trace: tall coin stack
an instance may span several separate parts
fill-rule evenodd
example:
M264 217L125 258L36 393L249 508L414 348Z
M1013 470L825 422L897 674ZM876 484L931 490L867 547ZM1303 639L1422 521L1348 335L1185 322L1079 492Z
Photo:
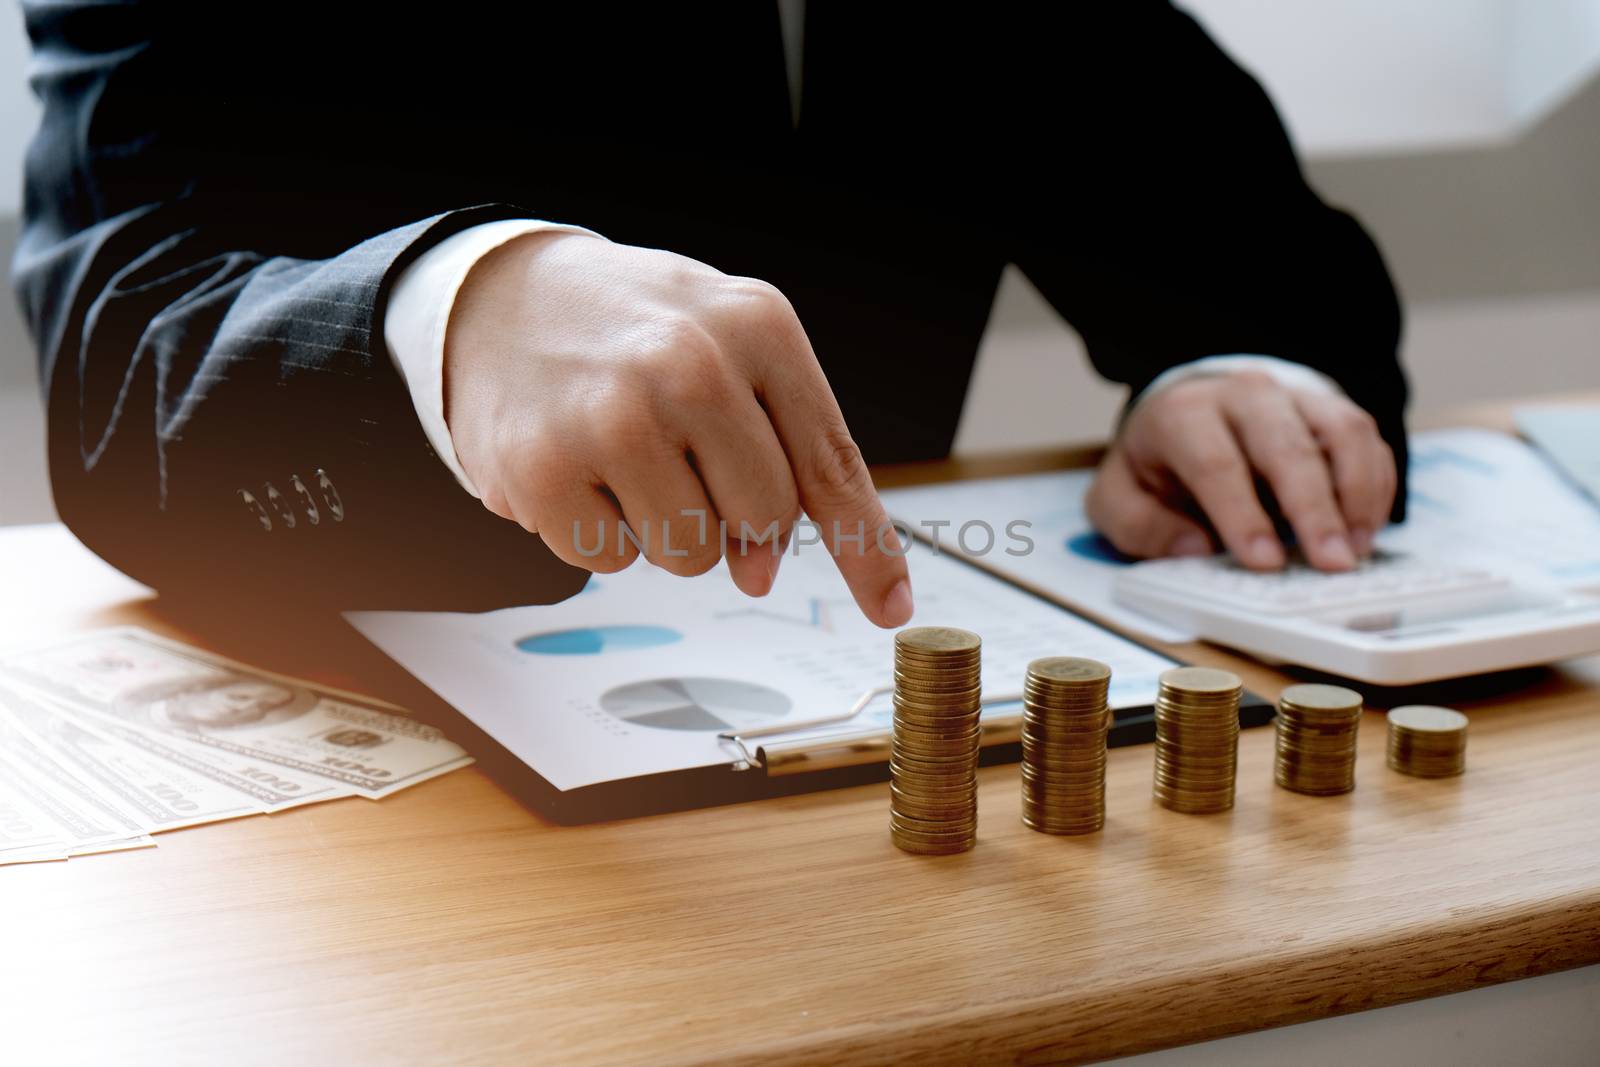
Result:
M1431 778L1455 776L1464 772L1468 720L1465 715L1448 708L1423 705L1407 705L1394 708L1388 712L1387 766L1408 775Z
M1288 687L1281 693L1276 724L1275 780L1279 786L1294 792L1312 795L1338 795L1354 789L1357 734L1363 711L1362 695L1345 687L1321 684L1301 684Z
M1033 829L1050 834L1085 834L1100 830L1104 826L1105 797L1106 738L1111 716L1107 701L1111 668L1095 660L1072 657L1049 657L1030 662L1025 679L1021 741L1022 821Z
M1226 811L1233 806L1237 759L1238 712L1243 682L1229 671L1185 666L1162 672L1155 710L1156 727L1154 797L1162 806L1178 812L1199 814Z
M980 637L965 630L940 627L918 627L898 632L895 641L895 675L893 735L891 749L891 838L900 849L919 854L949 854L970 850L976 842L977 801L976 772L980 743Z

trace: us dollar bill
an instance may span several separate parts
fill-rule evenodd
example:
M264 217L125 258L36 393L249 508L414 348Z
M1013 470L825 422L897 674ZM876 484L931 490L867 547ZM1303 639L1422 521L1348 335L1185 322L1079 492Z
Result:
M64 642L0 656L0 674L89 717L95 727L122 742L199 770L198 764L231 774L228 784L259 798L252 785L281 793L295 783L376 798L470 763L470 757L433 727L410 718L389 705L243 666L132 627L80 635Z
M58 834L52 820L18 791L13 782L0 776L0 865L67 859L66 844Z
M271 762L243 754L216 750L125 725L111 718L99 717L83 708L63 708L93 724L108 736L150 757L201 776L253 798L268 813L349 796L353 792L309 775L301 775Z
M154 841L139 827L71 781L69 776L57 773L61 769L49 767L51 761L37 753L17 752L9 746L10 738L0 738L0 777L44 822L59 849L69 856L98 852L151 846Z
M99 792L88 782L80 777L21 727L4 709L0 707L0 760L10 764L16 774L49 795L58 806L68 809L91 830L90 837L103 830L106 839L128 838L144 834L150 827L135 813L127 810Z
M0 684L0 722L8 716L19 732L71 770L94 791L155 833L261 813L268 809L258 799L211 778L122 743L60 707Z

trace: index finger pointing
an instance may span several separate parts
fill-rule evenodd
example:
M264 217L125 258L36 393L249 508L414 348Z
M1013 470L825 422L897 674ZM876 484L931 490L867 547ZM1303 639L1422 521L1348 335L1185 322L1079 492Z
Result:
M882 506L865 463L813 353L802 337L802 351L780 355L768 362L762 393L766 409L790 462L803 509L820 530L822 538L863 613L877 625L891 629L910 621L913 605L908 568L903 556L904 550Z

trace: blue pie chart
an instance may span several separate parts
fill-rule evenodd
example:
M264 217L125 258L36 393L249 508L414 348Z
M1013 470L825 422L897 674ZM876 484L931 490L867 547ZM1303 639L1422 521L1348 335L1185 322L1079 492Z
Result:
M1065 543L1066 549L1074 555L1096 562L1124 565L1134 562L1135 558L1121 553L1112 543L1097 532L1089 531L1068 538Z
M682 640L683 635L674 629L652 625L605 625L552 631L529 635L516 641L516 648L531 654L557 656L586 655L646 649L672 644Z

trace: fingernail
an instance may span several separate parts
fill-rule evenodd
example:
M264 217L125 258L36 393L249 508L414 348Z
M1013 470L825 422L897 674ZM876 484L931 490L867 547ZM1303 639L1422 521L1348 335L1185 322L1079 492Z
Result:
M1362 527L1354 527L1350 535L1352 544L1357 554L1364 558L1372 554L1374 547L1374 533L1370 528Z
M914 609L911 587L908 579L901 579L891 590L885 599L883 605L884 626L892 628L903 625L910 620Z
M1169 546L1168 551L1170 555L1180 557L1204 556L1212 554L1212 544L1207 536L1197 531L1188 531L1178 536Z
M1336 569L1350 569L1356 565L1356 557L1349 541L1344 534L1330 534L1323 539L1322 544L1323 555L1327 564Z
M782 558L782 551L773 548L767 550L769 556L766 569L769 590L774 583L780 567Z
M1258 535L1248 542L1245 552L1245 563L1251 567L1261 569L1275 569L1283 566L1285 559L1282 545L1276 538L1269 535Z

